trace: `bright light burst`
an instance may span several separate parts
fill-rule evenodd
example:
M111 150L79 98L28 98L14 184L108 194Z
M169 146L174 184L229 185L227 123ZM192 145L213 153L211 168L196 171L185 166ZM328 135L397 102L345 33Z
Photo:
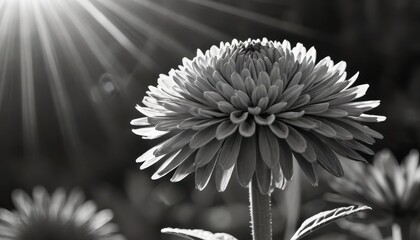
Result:
M38 154L39 148L41 108L52 107L47 114L56 114L48 117L49 121L56 119L65 145L71 153L77 151L82 144L77 122L77 116L80 106L80 97L87 98L100 122L100 126L107 131L108 136L113 136L113 120L106 108L100 104L103 97L98 92L98 85L103 84L103 92L111 91L122 92L126 91L133 69L152 70L158 65L149 52L150 47L145 44L151 41L158 44L165 50L185 55L188 50L183 45L149 23L130 9L135 6L146 10L151 7L142 1L130 0L117 1L111 0L0 0L0 110L21 108L21 113L23 146L26 155ZM19 100L6 96L19 89ZM127 93L120 96L126 97Z

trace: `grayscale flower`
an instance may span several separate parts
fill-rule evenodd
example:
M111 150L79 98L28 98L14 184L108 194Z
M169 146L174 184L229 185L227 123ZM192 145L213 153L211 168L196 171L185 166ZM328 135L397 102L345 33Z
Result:
M383 150L375 155L373 165L352 163L345 164L346 174L343 178L337 179L331 179L329 182L331 186L338 194L331 194L330 199L336 201L354 204L365 204L370 206L373 210L367 213L364 220L381 225L385 225L403 219L414 219L420 217L420 178L419 153L415 150L411 151L404 161L399 165L392 153L388 150Z
M113 217L111 210L102 210L98 212L95 204L91 201L84 201L84 195L79 191L73 190L67 198L64 189L58 189L50 196L43 187L36 187L33 192L33 200L24 192L20 190L15 190L12 197L16 210L12 212L5 209L0 209L0 239L9 240L124 240L124 237L116 233L117 229L116 225L110 222Z
M318 179L315 169L319 165L337 177L344 175L337 154L356 160L365 161L357 151L373 154L365 144L373 144L376 138L382 138L381 134L365 126L362 122L377 122L386 119L380 116L370 115L363 113L378 106L380 101L353 101L365 95L368 85L352 86L358 75L346 79L345 62L334 64L328 56L316 64L316 52L314 48L307 50L299 43L292 49L288 41L279 42L264 40L234 41L230 43L221 43L219 47L214 46L204 53L198 50L196 57L191 60L184 58L183 63L177 70L172 69L168 75L160 75L157 87L150 86L142 106L137 106L138 111L147 116L133 120L132 124L141 127L132 131L146 139L155 139L171 133L169 138L148 151L138 158L136 162L143 162L141 170L159 162L160 167L154 175L153 179L160 178L176 168L171 181L179 181L191 173L195 172L196 188L203 189L208 183L210 178L214 174L218 191L224 191L234 170L241 185L247 187L255 173L261 193L268 193L275 187L282 188L287 180L292 179L293 159L297 161L312 184L317 185Z

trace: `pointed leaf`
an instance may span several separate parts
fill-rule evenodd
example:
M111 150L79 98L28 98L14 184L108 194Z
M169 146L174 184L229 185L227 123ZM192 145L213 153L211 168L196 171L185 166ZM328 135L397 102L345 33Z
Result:
M347 207L343 207L319 213L311 217L304 221L300 227L292 237L291 240L297 240L301 239L305 236L314 231L322 227L339 219L343 218L361 211L371 210L371 208L367 206L349 206Z

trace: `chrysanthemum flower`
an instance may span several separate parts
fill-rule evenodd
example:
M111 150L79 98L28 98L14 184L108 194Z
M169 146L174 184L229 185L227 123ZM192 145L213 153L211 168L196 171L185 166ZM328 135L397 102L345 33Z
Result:
M339 195L331 194L332 200L354 204L366 204L374 209L365 215L365 220L380 225L384 225L409 219L415 219L420 217L420 178L419 155L418 151L412 150L400 165L393 155L389 150L383 150L375 155L373 165L352 163L345 166L348 170L343 178L339 179L331 179L329 182L331 186Z
M153 139L171 133L167 140L156 146L137 159L143 169L157 163L161 164L153 178L160 178L176 168L171 181L179 181L191 173L195 172L196 188L203 189L208 183L210 178L214 174L218 191L224 191L234 170L241 185L247 187L255 173L261 193L267 193L275 187L283 188L286 179L292 179L293 159L297 161L312 184L317 185L318 180L315 168L320 165L338 178L344 174L336 153L355 160L365 160L357 151L373 154L371 150L364 145L375 143L374 138L383 138L380 134L359 122L381 122L385 117L363 114L379 105L379 101L353 101L365 95L368 85L352 86L358 75L346 79L345 62L334 63L328 56L316 64L316 52L314 48L307 50L299 43L292 49L288 41L281 42L264 40L233 41L231 43L221 43L219 47L214 46L204 53L198 50L196 57L191 60L184 58L183 65L171 70L168 75L160 75L157 87L150 86L142 106L136 107L145 117L133 120L132 124L141 127L132 131L146 139Z
M95 204L91 201L84 201L84 195L79 191L73 190L67 198L64 189L58 189L50 196L43 187L36 187L33 192L33 200L24 192L20 190L16 190L12 197L17 211L12 212L5 209L0 209L0 239L9 240L124 240L124 237L116 233L118 227L110 222L113 216L111 210L102 210L98 212Z

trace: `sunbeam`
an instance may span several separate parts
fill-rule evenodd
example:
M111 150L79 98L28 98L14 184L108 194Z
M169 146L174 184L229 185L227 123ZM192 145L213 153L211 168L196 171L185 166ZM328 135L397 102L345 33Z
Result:
M30 8L32 8L32 1L20 1L20 53L21 75L21 88L23 131L24 151L29 154L33 154L37 149L37 142L38 144L37 136L36 104L34 87L33 66L31 36L31 31L32 25Z
M61 131L64 136L66 136L65 140L67 140L66 144L71 150L75 151L78 149L79 141L77 134L77 131L74 119L73 120L74 115L68 93L64 84L59 62L57 58L56 50L51 38L50 32L48 30L48 26L44 16L39 2L34 2L34 15L35 21L41 42L41 46L44 57L46 61L46 68L49 80L50 87L53 97L54 104L58 117Z
M20 108L21 137L24 157L40 154L39 123L46 127L45 118L49 121L57 121L60 131L61 140L69 153L80 151L83 141L80 135L78 109L81 102L79 95L90 100L89 105L109 141L115 136L115 119L107 109L102 95L96 91L102 75L107 74L113 77L112 82L108 82L124 101L128 101L127 89L133 69L152 70L158 65L151 55L144 51L143 46L136 36L140 33L148 38L150 36L161 43L166 42L167 51L175 50L180 54L186 54L187 48L163 33L155 29L120 5L111 1L100 3L94 0L80 1L63 0L59 1L41 0L0 0L0 110L5 113L13 109ZM46 111L51 116L40 118L38 110L52 107L53 111ZM127 66L121 60L122 54L132 62ZM104 12L97 6L105 6L114 16ZM10 122L10 118L4 114L1 119ZM122 28L117 23L127 24L130 28ZM21 98L18 102L14 97L17 93ZM49 106L40 106L41 102ZM19 89L18 93L14 89Z
M81 84L85 94L90 95L91 90L95 83L89 72L89 70L84 63L81 53L73 39L72 39L70 31L67 29L65 23L57 11L51 11L51 14L46 17L49 17L48 21L53 23L57 29L60 29L60 34L58 34L61 49L65 52L65 56L70 66L76 74L75 75L81 80L80 83ZM99 104L97 105L95 101L91 101L92 108L98 116L100 124L105 130L107 134L108 139L110 139L117 134L112 127L116 122L107 114L106 109L103 105ZM102 97L99 93L96 97L98 102L102 101Z
M186 55L184 54L188 53L192 51L176 41L166 34L156 29L136 15L125 9L119 5L115 1L109 0L104 0L100 2L105 6L105 7L119 16L131 25L139 29L143 30L142 32L146 35L150 37L155 41L158 42L169 51L175 51L181 55Z
M153 68L158 64L149 56L142 51L119 29L100 11L90 2L85 0L76 0L79 4L109 32L124 48L135 56L138 60L143 62L146 67Z
M194 31L204 35L210 38L215 39L218 41L229 39L228 35L224 34L224 33L205 24L199 22L193 19L177 13L171 10L153 2L149 0L132 0L152 11L160 15L165 18L168 18Z
M185 1L190 2L207 8L226 13L255 22L281 30L286 32L295 34L299 36L309 37L313 39L317 38L322 41L333 42L333 36L326 36L325 33L322 33L316 30L305 27L291 22L279 20L280 19L275 18L237 7L231 6L227 4L208 0L182 0Z

